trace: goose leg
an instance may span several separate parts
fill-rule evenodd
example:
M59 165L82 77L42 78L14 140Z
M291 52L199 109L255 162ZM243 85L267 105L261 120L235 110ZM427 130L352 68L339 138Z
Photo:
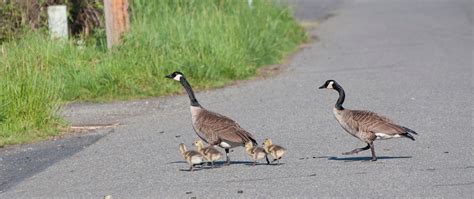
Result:
M375 154L374 144L372 143L369 144L371 151L372 157L371 161L376 161L377 159L377 158Z
M194 165L191 165L189 170L192 171L194 170Z
M373 148L371 144L369 144L365 147L361 148L357 148L349 152L345 152L341 154L346 155L357 154L359 152L366 150L371 149ZM374 152L373 155L374 157Z
M229 153L229 149L227 148L225 148L226 156L226 164L227 166L230 165L230 159L228 155Z

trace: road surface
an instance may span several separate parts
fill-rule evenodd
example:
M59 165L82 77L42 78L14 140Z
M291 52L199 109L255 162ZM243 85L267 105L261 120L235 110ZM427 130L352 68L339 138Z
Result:
M474 196L473 111L473 5L472 1L426 1L422 0L390 1L366 0L344 1L320 1L300 0L295 3L298 18L307 21L316 20L329 14L333 16L310 32L318 38L294 56L280 74L270 78L246 81L225 88L197 93L197 97L204 107L235 119L261 142L266 137L290 150L279 166L258 165L253 167L248 165L250 160L241 147L231 152L232 166L186 172L187 166L178 152L178 143L183 142L190 145L196 138L191 126L188 98L184 95L135 101L103 104L72 104L62 113L75 124L121 124L118 128L97 130L93 133L72 135L62 140L6 148L0 150L0 198L50 197L71 198L100 198L107 194L117 198L207 198L216 197L249 198L379 197L423 197L466 198ZM417 140L399 139L374 142L379 161L370 163L370 150L357 155L345 156L340 153L365 145L343 131L332 115L332 108L337 98L337 92L316 89L328 79L336 79L346 90L346 108L374 110L418 132ZM192 84L193 78L187 77Z

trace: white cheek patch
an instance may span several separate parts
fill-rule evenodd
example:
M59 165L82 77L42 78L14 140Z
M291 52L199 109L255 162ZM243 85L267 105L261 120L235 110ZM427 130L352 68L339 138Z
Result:
M333 83L335 82L332 81L330 82L329 83L327 87L328 88L334 89L333 88Z
M177 81L181 81L180 80L182 76L183 75L177 74L179 75L176 75L173 79Z

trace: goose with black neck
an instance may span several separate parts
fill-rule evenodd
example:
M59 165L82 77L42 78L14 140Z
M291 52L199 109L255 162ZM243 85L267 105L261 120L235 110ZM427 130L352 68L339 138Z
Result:
M225 149L226 155L226 164L230 165L229 150L232 148L244 146L246 142L251 142L255 145L257 145L256 141L252 134L245 130L235 121L225 116L208 110L202 107L196 98L194 93L189 83L182 72L176 71L166 76L166 78L175 79L173 80L179 81L186 91L190 100L190 106L192 125L195 132L201 139L213 146L218 146Z
M408 138L414 141L415 139L412 134L417 135L416 132L406 127L398 125L386 117L370 111L360 110L353 110L345 109L343 105L345 98L345 93L343 88L334 80L328 80L318 89L331 89L335 90L340 94L333 110L335 117L343 129L351 135L368 144L367 146L362 148L357 148L351 151L343 153L343 155L351 155L366 150L371 149L372 157L371 161L376 161L377 159L373 142L377 139L386 139L403 137Z

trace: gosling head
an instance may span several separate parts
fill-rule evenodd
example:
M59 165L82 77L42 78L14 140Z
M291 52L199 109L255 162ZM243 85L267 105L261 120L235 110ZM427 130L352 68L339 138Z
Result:
M187 150L186 145L185 147L184 143L180 143L179 145L179 149L182 154L184 154Z
M335 89L335 87L339 85L335 80L327 80L323 85L318 88L321 89Z
M167 78L173 79L177 81L181 81L181 77L182 78L184 77L183 73L179 72L180 71L176 71L170 74L165 76Z
M264 138L263 145L264 146L268 147L268 146L272 145L272 140L268 138L266 138L265 140Z
M197 139L193 144L195 146L199 149L200 149L204 148L204 144L201 140Z
M245 149L250 149L254 147L252 142L248 141L250 142L246 142L245 145Z

